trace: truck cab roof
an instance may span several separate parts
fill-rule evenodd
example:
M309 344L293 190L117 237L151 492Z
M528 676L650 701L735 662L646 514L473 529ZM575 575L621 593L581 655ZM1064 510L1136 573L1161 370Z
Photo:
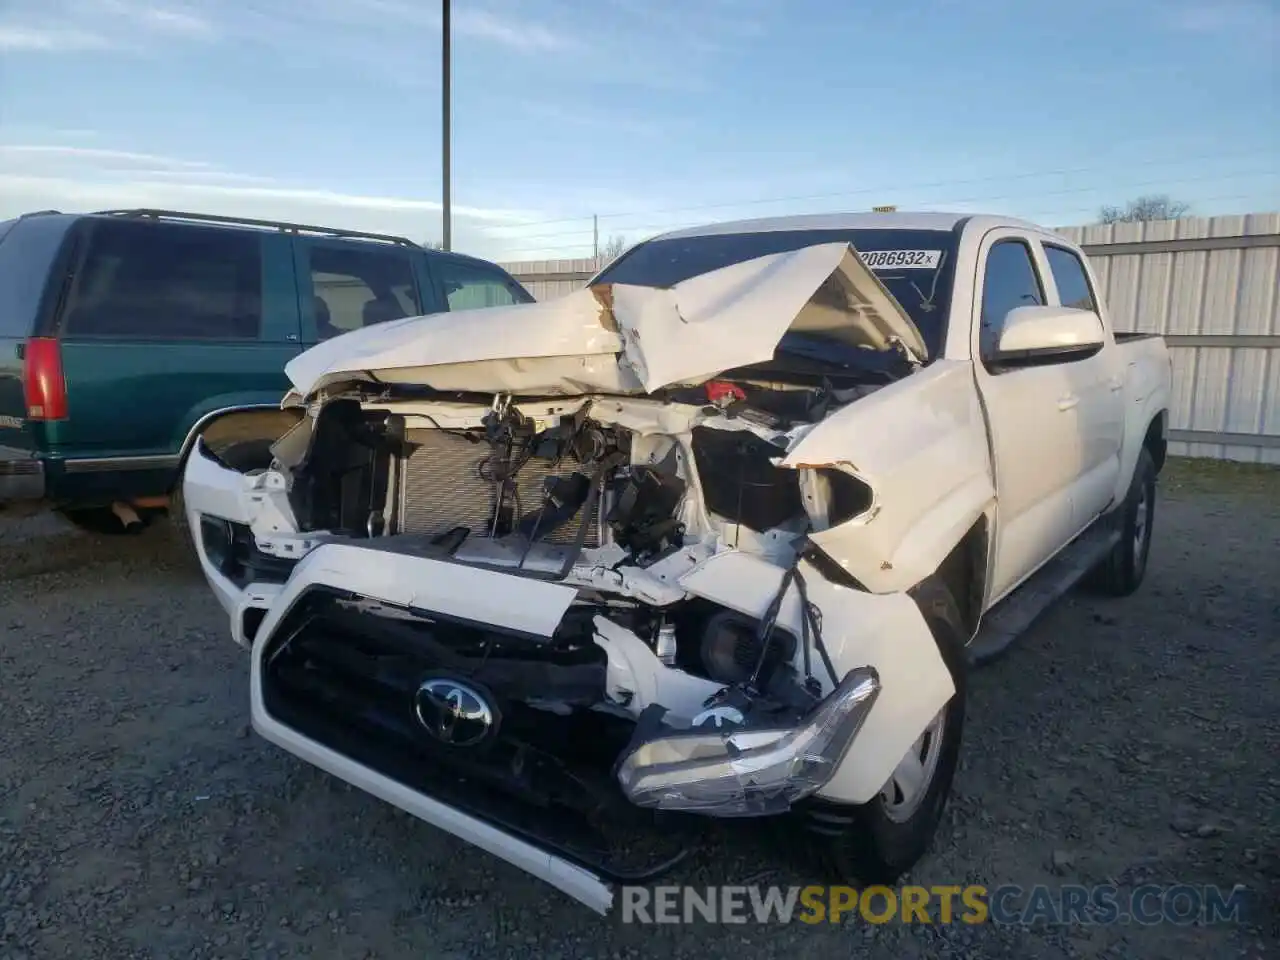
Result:
M710 223L676 230L659 235L652 239L678 239L708 236L791 231L830 230L885 230L950 231L962 226L984 230L999 227L1011 227L1041 233L1046 232L1044 227L1030 222L1001 215L954 212L903 212L890 213L858 212L794 215Z

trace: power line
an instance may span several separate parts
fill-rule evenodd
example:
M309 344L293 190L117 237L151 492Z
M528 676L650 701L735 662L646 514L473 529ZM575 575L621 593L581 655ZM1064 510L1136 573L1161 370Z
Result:
M520 227L541 226L590 220L594 215L604 219L619 219L636 216L644 216L783 202L832 199L841 197L991 182L1077 174L1114 169L1109 165L1009 174L1001 174L961 180L949 180L892 186L881 186L829 193L752 199L624 213L585 214L580 216L538 221L530 221L516 225ZM1128 168L1253 158L1258 154L1209 154L1195 156L1137 161L1124 164Z
M501 257L504 263L525 260L556 259L545 255L562 251L575 251L591 247L589 243L584 243L535 248L528 251L522 251ZM1062 209L1046 212L1037 212L1024 218L1046 224L1050 221L1085 215L1096 212L1095 208L1076 208L1069 210ZM1229 202L1249 199L1257 195L1253 193L1236 193L1202 198L1199 202L1203 204ZM677 230L699 225L699 220L685 223L673 225L666 229ZM580 259L590 259L589 255Z
M1136 183L1122 184L1092 185L1026 193L991 195L933 201L927 201L934 205L981 203L997 201L1032 199L1040 197L1070 195L1106 190L1113 191L1127 191L1156 186L1175 186L1184 184L1219 180L1226 181L1251 177L1276 176L1277 170L1272 166L1265 169L1176 179L1149 180ZM541 234L520 234L499 237L520 242L578 235L591 228L587 227L581 230L557 231ZM666 222L653 222L624 228L633 232L667 229ZM773 201L752 201L752 203L787 202L786 198ZM701 221L695 221L687 224L691 226Z

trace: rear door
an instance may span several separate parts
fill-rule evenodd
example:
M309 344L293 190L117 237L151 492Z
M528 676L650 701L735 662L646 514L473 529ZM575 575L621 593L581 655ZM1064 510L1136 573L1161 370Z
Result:
M164 221L105 217L92 221L59 328L68 396L68 420L57 425L57 452L82 464L68 464L68 471L152 470L174 465L190 426L207 412L239 405L279 401L289 386L282 367L300 350L300 330L288 237L282 234Z
M1076 529L1083 529L1099 516L1112 500L1118 483L1124 427L1123 368L1112 336L1109 318L1101 316L1101 307L1081 257L1073 250L1044 239L1042 245L1057 303L1062 306L1098 313L1103 322L1106 342L1100 352L1066 363L1064 370L1072 385L1072 394L1077 399L1076 416L1083 467L1073 493L1073 507Z
M349 241L299 237L295 242L299 305L305 343L312 344L373 324L430 312L432 298L422 296L422 285L415 266L420 254L407 247L364 241Z

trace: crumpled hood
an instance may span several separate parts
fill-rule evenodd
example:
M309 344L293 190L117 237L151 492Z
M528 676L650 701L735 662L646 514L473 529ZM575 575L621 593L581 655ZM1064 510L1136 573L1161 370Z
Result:
M287 363L286 373L303 398L323 387L358 381L422 384L439 390L550 395L601 393L639 394L678 384L696 384L729 369L768 361L787 332L819 334L858 348L885 351L896 339L923 360L927 350L920 333L898 303L847 243L828 243L758 258L702 274L668 288L603 283L551 301L406 318L362 328L316 345Z

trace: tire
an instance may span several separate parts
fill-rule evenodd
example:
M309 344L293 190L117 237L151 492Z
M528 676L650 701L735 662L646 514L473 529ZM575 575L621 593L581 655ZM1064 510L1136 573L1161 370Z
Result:
M1156 507L1156 469L1149 451L1143 449L1140 453L1124 504L1118 510L1117 522L1121 535L1119 541L1090 575L1089 586L1100 592L1117 597L1127 596L1136 591L1143 581L1148 563Z
M818 866L833 882L845 884L892 884L919 861L928 849L942 819L958 763L964 719L967 684L967 667L963 651L967 633L952 595L941 582L931 577L913 591L952 677L956 691L932 726L913 747L924 759L926 783L914 797L906 797L892 777L883 792L864 805L839 804L815 798L798 810Z

